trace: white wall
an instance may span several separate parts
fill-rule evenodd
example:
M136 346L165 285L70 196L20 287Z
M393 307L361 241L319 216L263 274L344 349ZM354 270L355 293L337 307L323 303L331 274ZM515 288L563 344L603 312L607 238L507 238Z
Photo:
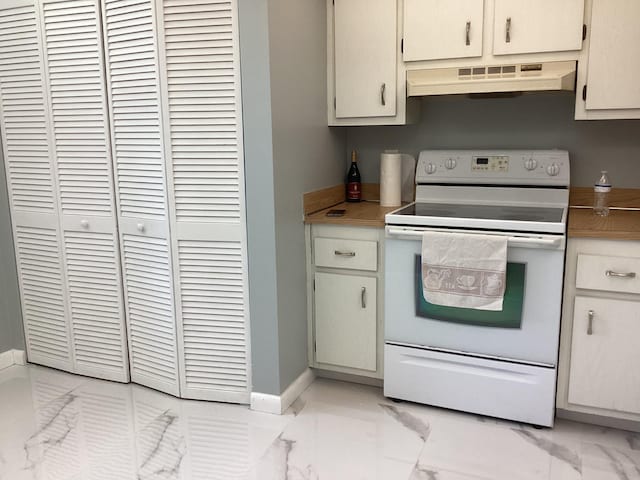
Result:
M601 169L608 169L614 187L640 188L640 120L573 121L575 96L571 93L547 93L528 94L514 98L471 99L464 96L427 97L423 100L421 121L414 125L391 127L352 127L347 130L347 151L354 148L360 152L362 182L377 182L379 178L379 154L385 148L397 148L416 155L421 149L440 148L558 148L569 150L571 163L571 181L573 186L591 186L598 177Z
M285 0L269 0L269 35L271 100L276 227L276 248L280 358L280 383L283 390L307 367L307 342L305 254L302 197L305 192L335 185L342 182L345 174L344 166L345 138L344 130L327 128L326 98L326 4L324 0L289 1Z

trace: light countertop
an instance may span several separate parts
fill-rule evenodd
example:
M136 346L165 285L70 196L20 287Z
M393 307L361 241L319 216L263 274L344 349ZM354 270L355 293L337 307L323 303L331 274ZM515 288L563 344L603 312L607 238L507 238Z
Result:
M305 216L305 223L314 224L331 224L351 226L359 226L378 227L383 228L385 224L384 216L388 213L400 207L381 207L378 201L363 201L355 203L344 202ZM327 217L326 214L331 209L346 209L344 216L338 217Z
M593 238L635 240L640 240L640 189L612 189L610 201L611 208L609 216L605 217L598 216L593 213L593 188L575 187L570 190L570 209L568 219L568 236L575 238ZM305 223L312 224L330 224L350 226L384 227L384 216L399 207L381 207L377 199L353 203L344 202L343 186L335 188L333 200L327 197L332 189L314 192L312 200L317 200L320 193L322 200L327 207L305 214ZM332 209L346 209L344 216L338 217L327 217L326 213ZM374 193L371 198L377 198Z
M611 209L609 215L605 217L595 215L592 208L593 202L593 188L576 187L571 189L570 198L570 209L568 219L568 238L593 238L631 240L640 240L640 189L612 189L610 200Z

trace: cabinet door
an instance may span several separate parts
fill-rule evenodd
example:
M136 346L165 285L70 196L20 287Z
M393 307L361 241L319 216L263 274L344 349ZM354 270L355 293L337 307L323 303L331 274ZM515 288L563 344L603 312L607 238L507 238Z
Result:
M484 0L405 0L404 7L404 50L403 57L405 61L429 60L471 57L482 56L483 23L483 8Z
M640 83L638 79L640 75L640 29L637 24L640 17L640 2L632 0L593 0L588 58L586 108L590 110L607 109L640 109Z
M582 297L575 297L568 401L569 403L625 412L640 413L640 371L635 366L640 365L640 351L637 340L640 336L640 302ZM591 333L588 332L591 322Z
M396 116L397 12L396 0L335 0L334 13L335 83L336 105L336 118Z
M76 373L125 382L129 382L129 370L115 209L103 51L98 0L39 0L45 37L44 60L51 111L54 153L61 214L64 261L67 284L73 349Z
M124 268L123 277L125 302L128 321L132 381L179 396L179 384L176 329L167 207L167 198L159 80L159 63L157 54L154 1L143 0L132 3L121 0L104 0L102 4L107 77L111 123L111 137L114 148L114 166L118 221Z
M247 258L246 254L241 92L240 84L237 1L201 0L184 0L177 2L156 0L159 36L161 97L163 101L165 150L176 305L181 391L182 397L245 403L249 401L250 385L247 301Z
M315 273L315 324L316 362L372 371L376 371L376 345L377 287L376 278L325 273Z
M56 187L47 95L44 79L44 69L42 51L42 39L37 10L33 0L7 0L0 3L0 85L0 126L16 254L26 346L29 361L69 371L73 370L69 323L68 319L60 234L57 191Z
M545 52L578 50L582 49L582 31L584 7L584 0L496 0L495 4L494 25L494 40L493 55Z

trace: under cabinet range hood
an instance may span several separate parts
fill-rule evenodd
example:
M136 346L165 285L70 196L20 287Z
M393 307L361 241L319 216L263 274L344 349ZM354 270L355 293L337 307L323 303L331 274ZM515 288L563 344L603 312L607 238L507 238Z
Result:
M435 95L464 94L537 91L562 90L572 91L575 87L576 65L575 61L516 64L508 64L496 66L482 66L407 70L407 97Z

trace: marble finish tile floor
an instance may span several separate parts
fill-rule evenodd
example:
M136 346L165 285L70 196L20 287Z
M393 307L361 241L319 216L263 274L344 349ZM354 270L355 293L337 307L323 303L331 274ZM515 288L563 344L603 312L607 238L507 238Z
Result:
M0 480L170 480L343 480L640 480L640 434L558 420L554 429L539 429L520 424L404 402L394 403L383 397L381 389L319 379L281 416L253 412L245 406L181 400L135 385L124 385L67 374L37 366L13 367L0 371Z

